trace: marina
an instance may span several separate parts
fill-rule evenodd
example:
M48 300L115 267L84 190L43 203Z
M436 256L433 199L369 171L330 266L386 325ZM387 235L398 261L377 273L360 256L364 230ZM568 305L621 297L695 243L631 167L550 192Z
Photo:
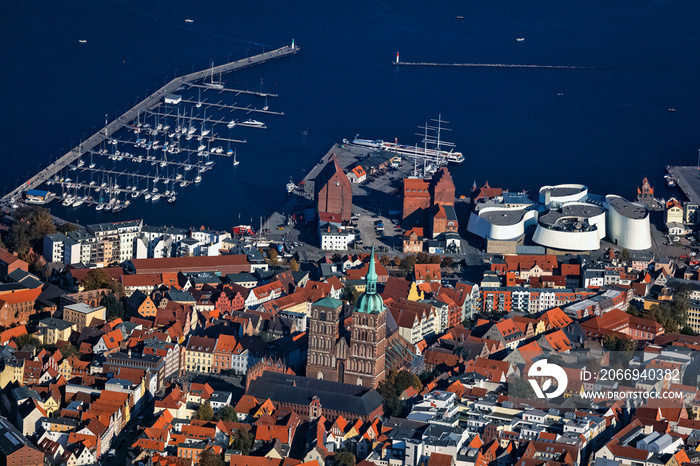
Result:
M95 209L115 212L129 206L132 200L143 196L145 200L155 201L163 197L172 204L176 200L177 188L184 188L201 182L204 173L214 168L216 157L233 157L233 166L240 164L232 144L246 144L246 139L234 137L232 133L249 129L267 129L266 123L246 117L233 118L234 113L282 116L283 112L268 110L268 99L278 95L254 90L226 89L220 75L298 53L299 49L293 44L264 53L189 74L172 80L111 122L105 121L104 127L11 191L2 198L2 204L15 206L23 196L28 204L45 204L59 198L63 207L95 206ZM220 95L225 91L265 98L265 109L259 109L250 104L245 106L207 98L213 91ZM233 114L231 118L211 117L222 112ZM186 96L195 90L196 96Z

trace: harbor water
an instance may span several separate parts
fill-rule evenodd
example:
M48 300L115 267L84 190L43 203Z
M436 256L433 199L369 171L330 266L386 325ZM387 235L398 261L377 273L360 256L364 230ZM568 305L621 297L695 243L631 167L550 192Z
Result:
M695 165L700 144L700 64L700 31L694 21L700 16L700 2L639 0L571 2L544 0L537 2L476 1L470 2L356 2L333 5L318 1L298 3L276 1L209 2L108 0L103 2L10 2L0 20L5 70L0 76L4 105L0 117L3 168L0 183L8 191L104 125L106 113L110 120L175 76L230 61L295 42L303 49L299 54L221 77L228 88L253 89L263 79L267 90L280 96L268 101L270 111L285 112L281 117L236 112L212 117L262 120L268 129L234 128L229 137L248 141L235 145L238 165L220 157L199 183L179 191L176 203L137 201L117 214L95 211L94 207L63 208L57 201L49 205L55 215L83 223L144 218L148 224L226 228L265 216L285 198L288 179L300 180L333 143L356 136L413 144L420 141L417 127L440 114L452 131L442 134L466 156L465 164L450 167L459 194L468 194L473 182L533 192L542 184L583 183L594 193L616 193L632 199L643 176L660 188L665 165ZM392 67L398 50L402 60L413 62L566 65L578 68ZM263 97L219 95L208 90L207 100L264 107Z

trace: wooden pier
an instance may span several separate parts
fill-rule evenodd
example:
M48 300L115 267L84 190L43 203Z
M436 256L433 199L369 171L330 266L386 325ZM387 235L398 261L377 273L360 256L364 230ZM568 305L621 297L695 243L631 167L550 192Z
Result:
M183 86L199 86L195 81L202 80L216 73L226 73L236 71L298 53L300 49L295 46L285 46L274 50L250 57L210 68L175 78L156 91L100 130L59 158L48 166L2 197L1 202L6 205L20 198L23 192L29 189L34 189L51 178L79 158L93 151L102 142L109 139L122 128L127 127L143 112L151 111L160 105L165 96L174 92ZM212 90L225 90L212 88Z

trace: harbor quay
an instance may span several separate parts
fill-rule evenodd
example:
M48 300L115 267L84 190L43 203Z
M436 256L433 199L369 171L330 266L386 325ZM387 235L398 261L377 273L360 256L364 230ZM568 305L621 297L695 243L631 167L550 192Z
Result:
M25 191L36 188L84 155L92 153L98 145L109 139L122 128L127 127L141 115L152 111L161 104L166 96L187 86L196 86L195 82L213 76L240 70L294 54L299 52L299 46L292 45L282 47L253 56L216 66L175 78L153 93L145 98L116 119L108 123L101 129L46 167L8 193L0 199L0 204L7 206L20 199Z

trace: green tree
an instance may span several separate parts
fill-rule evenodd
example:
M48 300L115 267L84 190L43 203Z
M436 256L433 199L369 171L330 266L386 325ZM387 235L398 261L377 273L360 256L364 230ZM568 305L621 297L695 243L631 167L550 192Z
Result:
M508 388L508 395L513 397L527 399L535 399L535 394L531 386L527 380L521 377L514 377L509 379Z
M410 386L413 386L418 393L424 388L420 378L414 374L404 371L390 371L385 380L381 382L376 391L382 396L384 403L384 407L385 415L390 416L398 416L405 410L406 406L399 398L402 392Z
M235 422L238 420L236 411L232 405L227 405L220 409L217 415L220 420L230 422Z
M413 271L415 265L417 261L416 256L410 255L404 257L401 262L399 266L399 270L401 274L406 277L410 275Z
M105 269L101 268L96 268L88 271L82 283L83 288L87 291L99 289L108 289L119 296L123 296L123 288L121 284L112 279Z
M124 316L124 307L122 303L118 300L114 294L106 294L101 298L100 304L106 307L108 322Z
M332 461L333 466L356 466L356 458L351 452L347 451L339 451L333 456Z
M29 253L32 249L37 253L41 253L43 249L43 240L46 235L57 232L50 214L46 209L34 206L23 206L15 210L13 215L15 222L12 227L10 237L10 245L17 253L19 258L29 262Z
M630 303L626 312L631 315L636 317L640 317L642 314L642 310L635 305Z
M416 263L421 264L426 264L430 263L430 255L424 252L421 252L417 254L416 259Z
M232 445L234 449L241 451L243 455L247 455L252 447L253 443L253 438L251 433L247 430L243 428L238 428L235 433Z
M603 340L603 344L604 348L610 351L610 365L619 368L626 368L633 355L633 353L637 346L635 341L631 339L619 337L615 335L606 335Z
M631 255L630 251L628 249L624 248L621 253L621 258L626 261L630 259Z
M13 338L16 343L20 349L25 346L30 345L38 348L42 346L41 341L33 335L29 334L25 334Z
M693 328L686 324L680 329L680 333L686 335L696 336L697 334L693 329Z
M556 354L553 354L547 358L548 362L551 363L558 365L563 365L564 361L563 357L561 355L554 353Z
M687 319L689 306L688 299L681 293L677 292L672 301L663 301L658 304L653 304L650 308L644 315L644 317L653 320L663 326L665 331L669 333L674 333L679 331L687 323Z
M201 420L210 421L214 418L214 412L211 406L208 401L199 406L195 414L195 419Z
M294 272L299 271L299 264L297 260L293 258L291 260L290 258L289 264L290 270Z
M57 229L58 232L65 233L73 231L77 231L78 229L77 225L74 224L69 222L67 222L58 226Z
M354 286L350 285L344 285L341 295L341 299L346 301L352 305L355 305L356 301L359 296L359 292L355 288Z
M417 393L421 392L424 386L417 375L407 371L402 370L395 373L393 380L396 394L399 395L405 390L411 386L414 388Z
M61 354L64 359L67 359L74 355L78 355L79 357L79 352L77 348L73 345L69 343L69 344L66 345L60 348L60 350Z
M446 256L442 259L441 263L441 267L445 268L446 267L452 267L453 263L453 261L452 257L448 256Z
M211 448L207 448L199 455L199 466L225 466L225 463L221 456L216 454Z

